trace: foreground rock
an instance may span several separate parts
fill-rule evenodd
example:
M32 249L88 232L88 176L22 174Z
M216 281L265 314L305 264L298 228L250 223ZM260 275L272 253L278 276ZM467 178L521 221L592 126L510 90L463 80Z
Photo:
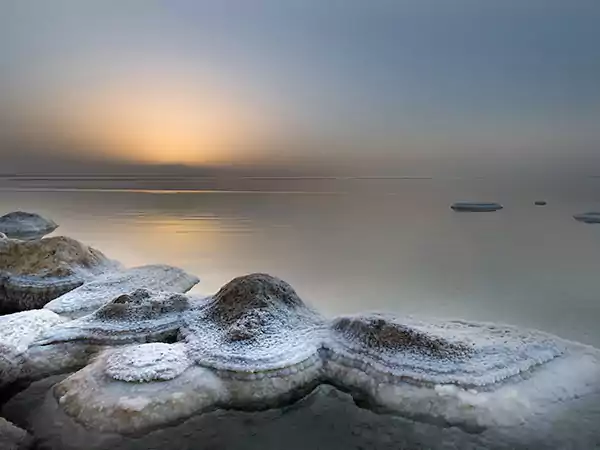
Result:
M186 292L199 282L198 277L187 273L181 269L166 265L148 265L106 274L48 303L45 308L63 316L73 319L89 314L121 295L127 294L139 288L145 288L149 290L163 291L176 293L181 292Z
M56 223L37 214L19 211L12 212L0 217L0 233L4 233L8 238L31 239L40 238L54 231L58 226Z
M287 430L290 446L307 442L319 423L330 422L339 432L329 448L348 448L348 436L367 448L510 448L594 448L600 444L600 432L596 425L600 416L600 350L540 332L492 324L457 321L421 320L378 314L341 317L329 321L305 305L288 283L262 273L233 279L214 296L200 301L185 301L185 296L139 291L117 298L89 317L48 327L24 351L41 365L45 349L61 344L66 353L96 354L93 358L77 360L85 367L55 385L36 409L23 412L28 425L39 438L52 441L52 449L71 449L84 442L87 448L147 448L178 442L177 448L210 448L215 439L228 442L231 426L258 420L266 430L255 431L270 437L276 428ZM285 407L308 396L322 406L317 418L310 402L299 403L295 420L281 417L273 429L263 418L279 414L272 412L240 419L242 413L221 413L217 410L260 410ZM379 415L350 406L346 396L322 387L329 384L349 394L364 408L385 414ZM215 437L214 417L233 416L232 422L223 423L223 437ZM231 448L250 448L250 443L240 441ZM260 448L281 448L274 447L259 441Z
M0 449L5 450L26 450L33 447L33 439L26 431L19 428L4 419L0 417Z
M12 239L0 239L0 313L6 313L41 308L49 301L80 286L85 282L109 271L113 271L119 267L117 263L108 259L99 251L68 237L51 237L37 240L27 241Z
M457 202L451 205L451 209L458 212L490 212L499 210L504 208L500 203L484 202Z
M585 212L587 213L577 214L572 217L577 221L589 224L596 224L600 223L600 212Z

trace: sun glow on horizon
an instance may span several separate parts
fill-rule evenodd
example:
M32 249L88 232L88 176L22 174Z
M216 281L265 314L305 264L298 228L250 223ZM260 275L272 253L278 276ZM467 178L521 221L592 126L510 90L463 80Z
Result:
M73 89L62 100L60 112L54 111L45 125L50 133L69 143L70 148L80 154L84 151L89 152L88 157L99 157L123 161L148 164L220 164L242 160L250 156L247 151L263 138L267 129L264 112L252 107L227 89L217 89L212 85L203 89L194 84L173 80L169 82L152 80L144 82L114 84L92 89Z

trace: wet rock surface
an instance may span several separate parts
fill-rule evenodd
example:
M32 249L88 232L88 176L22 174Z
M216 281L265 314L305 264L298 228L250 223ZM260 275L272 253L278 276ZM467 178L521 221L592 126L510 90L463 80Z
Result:
M562 448L587 450L600 446L600 438L589 431L595 427L595 422L577 417L577 410L571 415L553 417L551 421L541 428L539 434L523 443L523 436L518 429L511 430L513 434L503 435L492 429L475 434L466 433L458 428L439 426L392 415L381 415L357 406L351 396L329 386L321 386L304 398L286 407L259 412L220 410L200 415L142 435L126 436L87 429L65 415L52 397L51 387L57 381L50 379L35 384L6 406L12 410L12 419L35 431L39 450L141 450L171 448L182 450L226 449L247 450L280 450L285 442L285 449L300 450L310 448L326 450L366 449L383 450L443 449L456 448L471 450L524 450L533 448L543 450ZM566 429L579 436L577 443L555 431ZM599 401L597 397L588 399L589 403Z

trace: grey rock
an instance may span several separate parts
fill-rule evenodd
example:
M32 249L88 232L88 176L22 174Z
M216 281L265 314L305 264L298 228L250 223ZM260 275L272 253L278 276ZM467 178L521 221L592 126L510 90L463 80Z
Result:
M0 217L0 233L4 233L7 237L12 238L28 239L35 238L40 238L54 231L58 226L56 223L37 214L19 211L12 212Z
M490 212L499 210L504 208L500 203L486 202L457 202L451 205L451 209L458 212Z

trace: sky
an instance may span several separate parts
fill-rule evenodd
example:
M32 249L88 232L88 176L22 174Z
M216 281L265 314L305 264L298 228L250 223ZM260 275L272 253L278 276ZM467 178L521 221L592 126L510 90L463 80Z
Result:
M418 160L438 163L476 159L516 164L595 159L600 147L600 4L597 0L437 0L163 0L0 0L0 172L58 171L89 166L112 171L117 166L174 165L294 168L325 172L347 167L374 173L400 172Z

